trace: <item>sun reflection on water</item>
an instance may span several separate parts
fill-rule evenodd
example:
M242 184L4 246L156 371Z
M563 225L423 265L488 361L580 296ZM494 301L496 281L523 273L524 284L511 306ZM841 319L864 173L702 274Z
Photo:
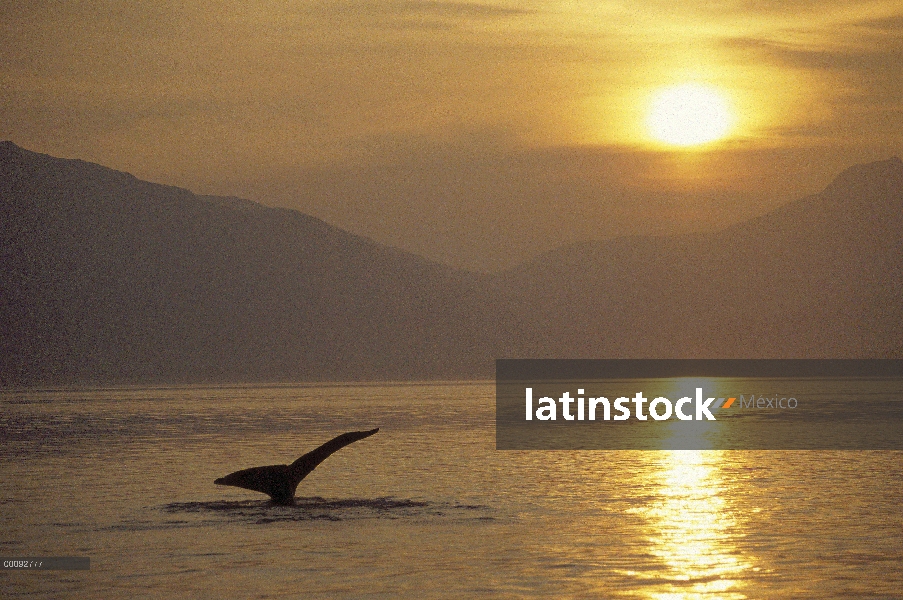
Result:
M644 596L657 600L693 600L717 598L744 599L745 572L753 568L752 562L739 551L736 540L744 534L729 500L737 494L733 483L724 475L722 465L729 453L712 450L664 450L657 453L652 476L654 500L638 511L647 519L651 554L661 561L661 569L643 574L646 581L642 589ZM717 394L718 380L687 379L673 381L677 395L690 395L696 386L703 387L707 394ZM710 427L702 427L699 431L674 430L673 436L698 436L696 448L710 446L702 441Z
M664 568L658 575L659 581L647 589L649 598L659 599L746 598L740 591L742 584L739 575L752 566L739 553L734 541L738 535L738 524L725 499L729 492L729 484L722 479L720 467L723 452L683 450L662 452L661 469L658 474L658 498L645 511L654 532L651 553L663 562Z

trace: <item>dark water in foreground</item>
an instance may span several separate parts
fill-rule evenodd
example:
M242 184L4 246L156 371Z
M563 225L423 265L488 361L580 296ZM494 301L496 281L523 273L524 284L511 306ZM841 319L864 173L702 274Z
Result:
M1 596L113 598L152 597L386 597L574 597L682 599L699 598L903 598L903 452L881 451L495 451L493 384L467 384L136 389L0 393L0 555L90 556L91 571L0 572ZM214 479L239 468L290 461L339 432L377 427L382 431L333 455L300 484L298 507L273 507L262 494L212 485Z

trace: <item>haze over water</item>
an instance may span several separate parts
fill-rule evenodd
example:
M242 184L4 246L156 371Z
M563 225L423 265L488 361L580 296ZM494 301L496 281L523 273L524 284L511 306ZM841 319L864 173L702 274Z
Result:
M89 555L91 571L33 571L2 574L3 596L130 597L467 597L798 598L899 597L903 586L903 474L900 452L718 451L495 451L494 386L478 383L126 389L1 393L0 519L2 555ZM380 433L336 453L300 484L297 507L275 507L262 494L212 485L214 479L239 468L290 461L338 433L380 426Z

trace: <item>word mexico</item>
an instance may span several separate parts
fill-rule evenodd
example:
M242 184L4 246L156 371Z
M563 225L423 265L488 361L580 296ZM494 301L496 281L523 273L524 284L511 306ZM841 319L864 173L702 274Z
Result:
M615 360L501 359L496 361L496 448L500 450L795 450L903 450L903 359L764 360Z
M632 413L629 404L633 403L635 410L632 415L638 420L645 421L650 417L655 420L667 420L673 416L682 421L699 420L717 420L710 410L729 409L738 398L709 397L704 399L703 388L696 388L695 398L687 396L679 398L674 404L668 397L658 396L651 400L643 396L643 392L638 392L631 398L622 396L615 399L612 404L607 397L583 398L584 389L578 389L576 398L570 396L570 391L565 391L556 401L561 404L561 412L563 420L572 421L597 420L597 410L602 412L602 420L624 421L629 419ZM746 408L769 408L794 409L798 407L798 400L793 397L767 397L753 394L748 397L740 394L738 406ZM542 421L557 420L557 409L556 402L552 397L545 396L538 399L535 418ZM534 420L533 388L527 387L525 391L526 401L526 421ZM682 411L686 405L691 405L696 411L688 414ZM576 404L576 415L571 412L572 404ZM649 401L648 414L644 412L644 406ZM617 413L612 418L612 407Z

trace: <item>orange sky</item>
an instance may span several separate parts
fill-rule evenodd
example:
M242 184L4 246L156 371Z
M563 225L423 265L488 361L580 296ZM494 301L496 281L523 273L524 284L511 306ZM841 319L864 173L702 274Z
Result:
M32 150L88 160L202 193L229 194L300 209L342 227L450 264L485 270L501 268L562 243L617 235L716 226L757 214L789 199L819 190L844 166L902 153L903 118L903 6L897 1L628 1L458 2L430 1L148 2L15 2L0 7L0 136ZM653 143L644 125L651 96L663 86L695 82L719 88L728 98L736 120L728 138L699 150L674 150Z

